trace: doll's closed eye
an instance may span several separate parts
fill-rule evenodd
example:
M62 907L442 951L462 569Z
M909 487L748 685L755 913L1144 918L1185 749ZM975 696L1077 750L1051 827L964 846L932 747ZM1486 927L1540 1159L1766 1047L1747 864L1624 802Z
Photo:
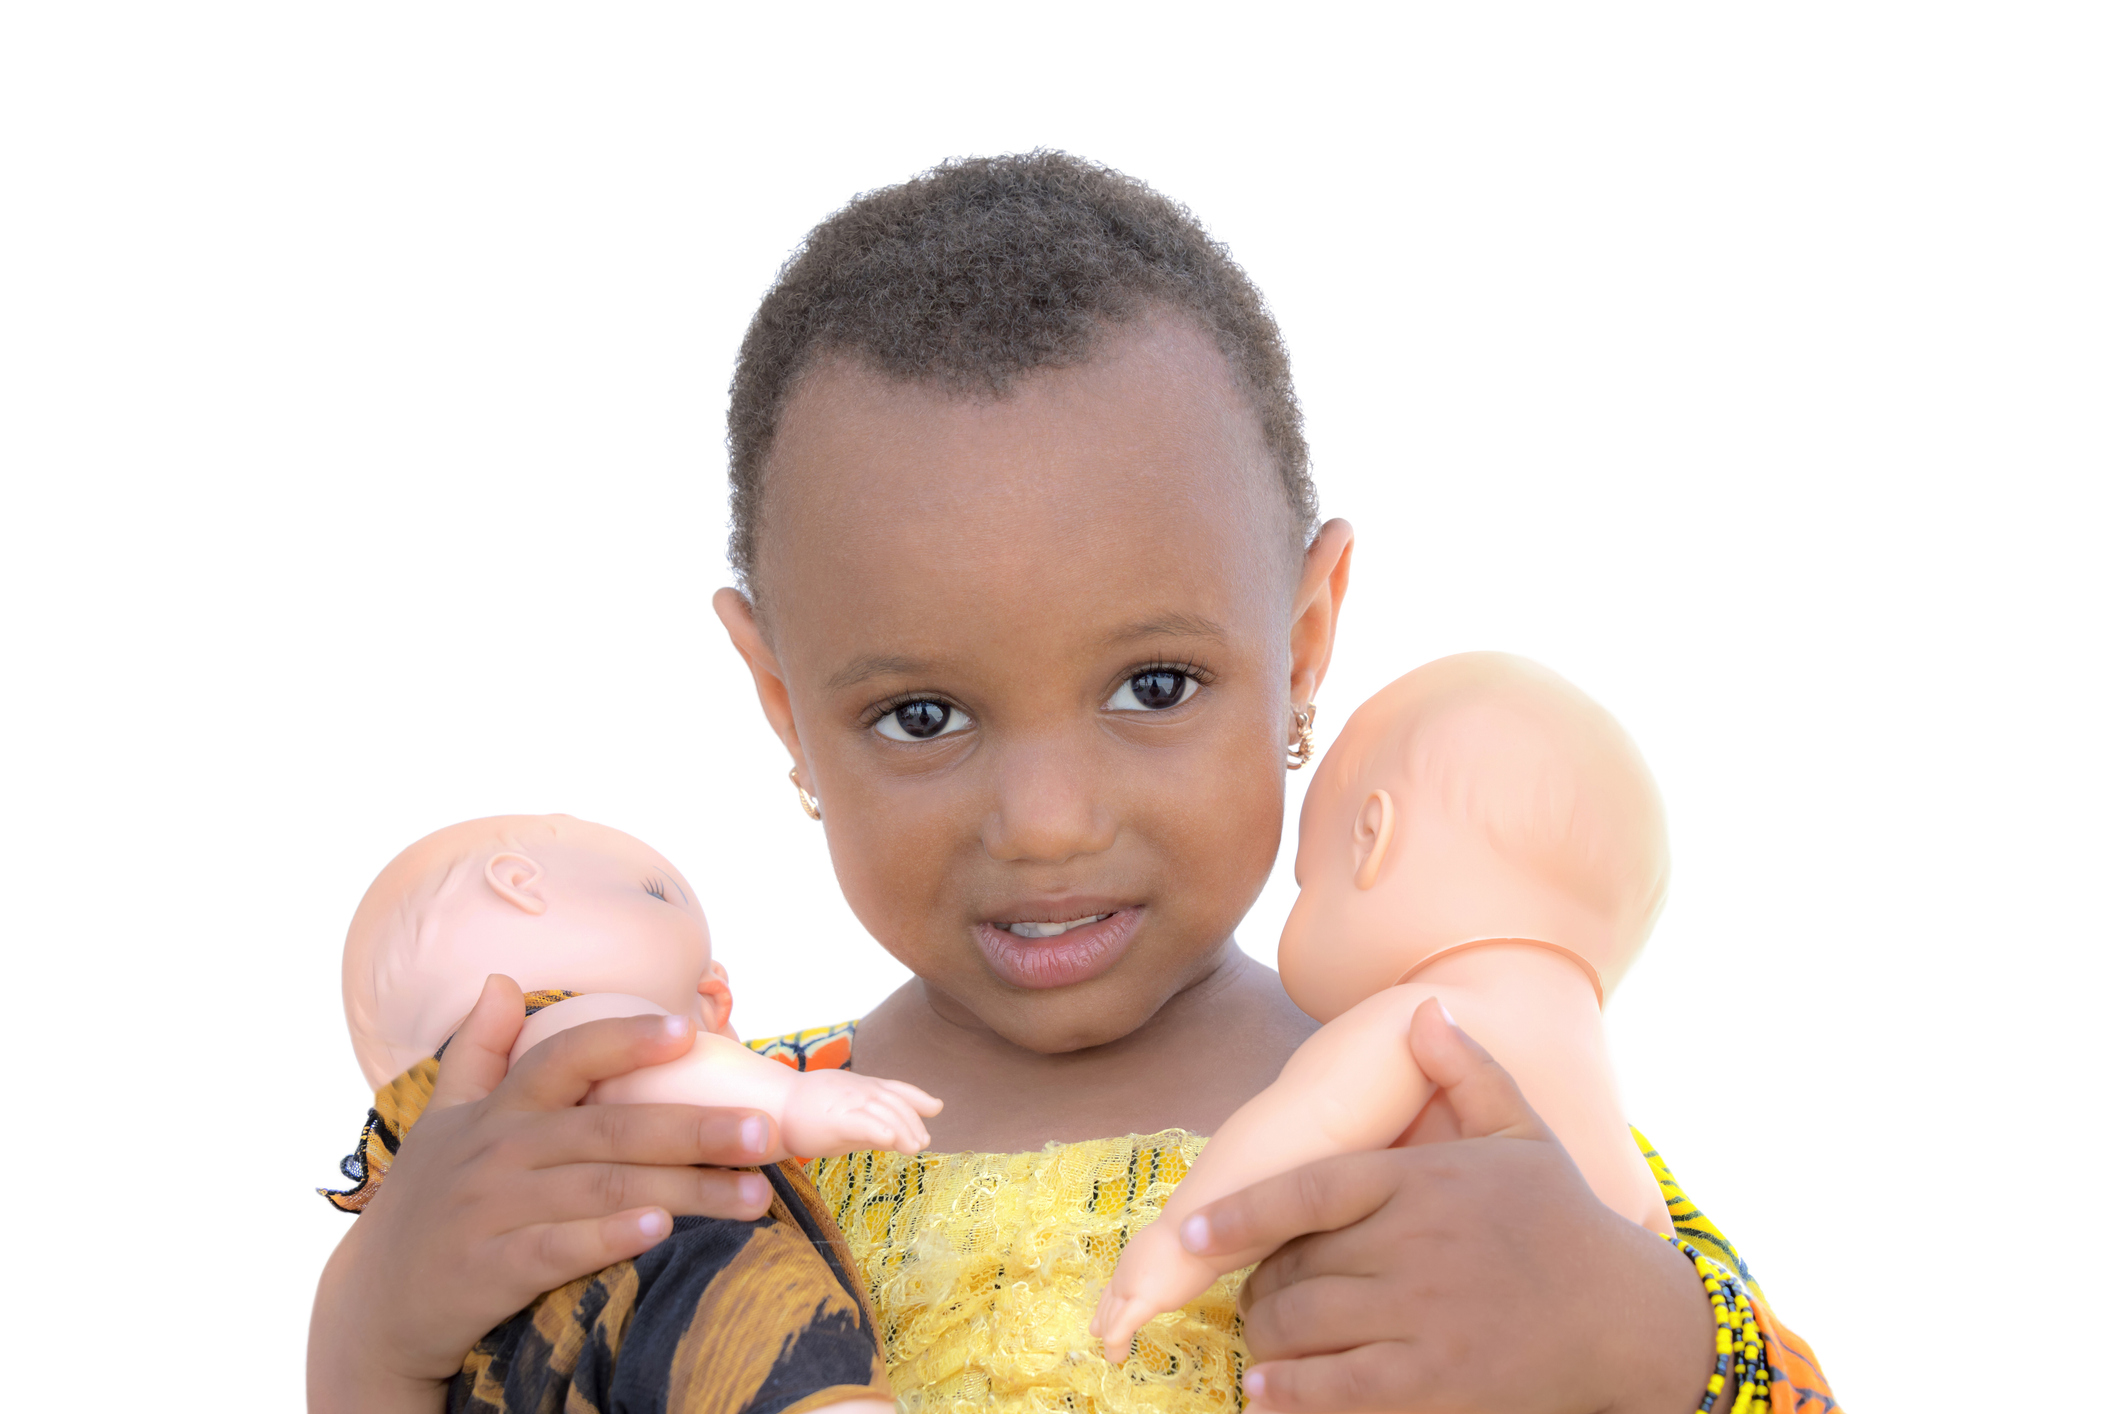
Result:
M933 699L916 699L887 707L872 725L879 734L891 740L911 742L924 741L965 730L971 725L970 718L962 710Z
M660 879L651 876L641 882L646 893L664 902L668 902L666 888Z
M1189 700L1200 687L1200 678L1189 671L1173 667L1156 667L1137 672L1125 680L1105 703L1106 709L1131 712L1167 710Z

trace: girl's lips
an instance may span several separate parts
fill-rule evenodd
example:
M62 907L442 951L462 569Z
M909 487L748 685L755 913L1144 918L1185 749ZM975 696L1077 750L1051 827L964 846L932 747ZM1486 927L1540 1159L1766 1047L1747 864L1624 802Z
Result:
M1112 967L1123 954L1143 912L1138 904L1113 911L1099 922L1080 926L1052 938L1024 938L986 921L976 925L977 941L992 970L1004 981L1026 989L1048 989L1090 980Z

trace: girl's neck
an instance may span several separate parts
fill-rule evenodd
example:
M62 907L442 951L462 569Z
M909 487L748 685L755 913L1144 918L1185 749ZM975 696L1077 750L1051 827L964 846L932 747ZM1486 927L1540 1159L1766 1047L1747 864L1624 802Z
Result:
M1243 954L1230 940L1201 978L1173 995L1144 1025L1108 1044L1051 1055L1020 1047L975 1020L967 1024L945 998L939 1006L916 977L864 1018L856 1034L853 1067L861 1073L907 1080L943 1098L948 1108L928 1125L937 1151L1021 1152L1047 1144L1177 1128L1210 1135L1237 1107L1275 1079L1284 1061L1317 1025L1289 1001L1274 971Z

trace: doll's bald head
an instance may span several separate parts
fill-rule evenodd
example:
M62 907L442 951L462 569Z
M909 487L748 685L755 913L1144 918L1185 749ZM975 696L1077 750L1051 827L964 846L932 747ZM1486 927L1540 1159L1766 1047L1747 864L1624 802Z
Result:
M1321 763L1304 804L1296 871L1302 892L1282 938L1279 967L1290 995L1311 1015L1328 1020L1443 953L1479 941L1523 938L1573 954L1608 994L1644 944L1666 897L1669 867L1663 808L1647 764L1614 718L1574 686L1531 660L1491 652L1439 659L1395 681L1357 709Z
M347 934L342 973L345 1009L354 1046L369 1084L378 1087L440 1046L468 1013L489 974L505 973L527 990L618 991L652 1000L671 1013L693 1015L706 1030L726 1025L729 995L697 897L673 865L644 843L619 831L564 815L488 817L447 827L416 842L389 863L364 895Z

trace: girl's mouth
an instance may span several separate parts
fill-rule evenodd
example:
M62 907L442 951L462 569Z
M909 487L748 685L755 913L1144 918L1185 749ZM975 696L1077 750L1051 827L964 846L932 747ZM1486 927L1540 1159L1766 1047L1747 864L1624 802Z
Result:
M980 922L976 928L977 941L992 970L1005 982L1028 989L1047 989L1090 980L1112 967L1125 951L1142 913L1139 905L1089 912L1070 920L1054 922Z

